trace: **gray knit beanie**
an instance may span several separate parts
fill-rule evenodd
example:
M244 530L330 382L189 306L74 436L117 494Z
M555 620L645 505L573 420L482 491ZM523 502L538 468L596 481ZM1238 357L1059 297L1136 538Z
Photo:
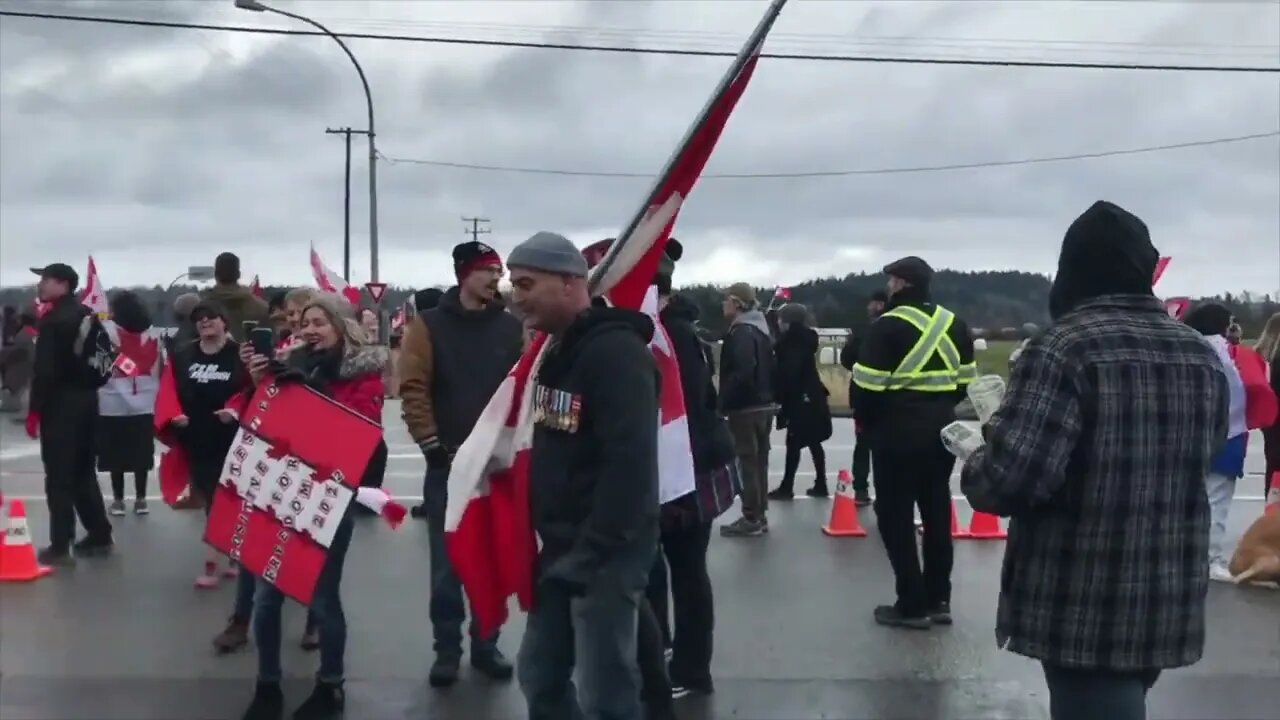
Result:
M588 263L576 246L564 236L552 232L540 231L512 249L507 260L508 267L519 267L551 273L581 277L586 277L588 273Z

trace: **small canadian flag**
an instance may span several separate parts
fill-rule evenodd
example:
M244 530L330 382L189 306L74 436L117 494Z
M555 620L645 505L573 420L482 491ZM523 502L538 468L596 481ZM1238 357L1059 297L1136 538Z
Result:
M777 285L774 295L775 300L779 300L785 302L790 302L791 298L791 288Z
M122 353L117 356L112 366L112 370L124 377L136 377L140 375L140 370L138 364L133 360Z

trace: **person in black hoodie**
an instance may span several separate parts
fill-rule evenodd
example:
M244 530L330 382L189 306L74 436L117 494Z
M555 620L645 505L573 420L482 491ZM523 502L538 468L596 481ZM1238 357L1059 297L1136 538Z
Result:
M77 514L86 530L86 537L74 543L75 554L88 556L105 555L113 549L112 529L95 472L95 428L98 412L97 388L85 379L81 350L93 321L92 312L77 298L78 274L66 264L57 263L32 271L41 277L38 289L39 300L53 306L39 321L27 424L28 436L39 438L45 473L45 488L50 514L50 545L40 551L37 558L42 565L74 565L72 551Z
M828 498L825 455L822 443L831 437L832 427L827 391L818 374L816 362L819 342L817 332L809 327L809 312L802 304L790 303L779 309L781 335L775 347L776 364L775 391L779 401L778 428L786 430L786 452L783 478L779 486L768 496L772 499L788 500L793 497L795 475L799 465L802 450L808 449L812 457L816 475L813 486L805 493L811 498Z
M652 319L640 312L592 305L588 291L586 259L570 241L559 235L542 231L514 248L508 257L515 304L531 326L550 335L533 381L534 423L529 473L533 522L542 544L537 560L534 608L529 616L517 663L517 673L532 720L557 720L577 717L637 720L642 716L637 650L638 615L658 542L658 372L648 346L654 331ZM575 668L579 684L574 692Z
M225 459L239 428L237 411L228 407L228 403L249 385L249 376L240 358L240 345L231 337L225 310L205 300L192 309L190 319L197 331L196 341L178 349L171 363L182 415L171 420L177 436L189 459L192 491L202 498L207 517L210 511ZM197 588L210 589L219 584L219 554L209 549L202 574L195 581Z

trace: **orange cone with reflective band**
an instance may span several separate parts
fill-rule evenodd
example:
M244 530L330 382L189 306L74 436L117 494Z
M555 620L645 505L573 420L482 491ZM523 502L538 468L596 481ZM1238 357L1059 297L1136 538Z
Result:
M972 516L968 532L964 537L971 539L1007 539L1007 532L1002 528L998 516L975 510Z
M51 573L53 569L38 564L35 550L30 539L24 502L20 499L13 499L10 504L8 523L3 545L0 545L0 582L22 582L35 580Z
M957 511L954 499L950 500L951 530L952 538L966 538L970 537L970 531L963 529L959 523Z
M850 473L846 470L839 470L835 496L833 500L830 519L828 524L821 529L826 535L834 537L865 537L867 533L860 523Z

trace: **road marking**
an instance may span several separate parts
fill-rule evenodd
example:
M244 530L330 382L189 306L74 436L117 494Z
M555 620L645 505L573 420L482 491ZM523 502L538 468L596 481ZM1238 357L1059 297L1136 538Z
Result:
M0 451L0 461L13 460L36 456L40 455L40 449L39 445L31 445L26 447L12 448Z

